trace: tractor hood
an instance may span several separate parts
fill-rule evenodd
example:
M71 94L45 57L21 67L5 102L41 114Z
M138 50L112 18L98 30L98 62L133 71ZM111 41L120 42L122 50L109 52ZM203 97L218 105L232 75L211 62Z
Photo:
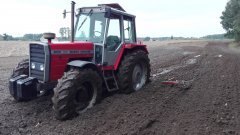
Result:
M50 44L51 55L76 55L77 57L81 56L86 57L92 57L93 55L93 46L94 46L92 42L69 42L65 43L50 43L49 46Z
M50 49L50 71L50 79L52 80L56 80L60 78L63 74L63 73L66 69L66 65L73 60L84 60L91 61L94 56L94 44L91 42L69 42L65 43L49 43Z

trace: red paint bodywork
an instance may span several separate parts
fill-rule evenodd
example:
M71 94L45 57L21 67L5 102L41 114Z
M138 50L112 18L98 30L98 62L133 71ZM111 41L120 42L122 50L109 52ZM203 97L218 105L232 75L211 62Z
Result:
M63 74L67 66L67 63L71 61L72 60L78 60L89 59L93 58L94 54L93 53L89 54L51 54L52 51L61 50L88 50L93 51L94 49L94 44L90 42L70 42L68 43L49 43L51 52L50 53L51 57L50 62L50 79L51 81L55 81L62 77ZM123 45L122 45L121 49L114 65L110 65L102 67L102 65L96 65L100 68L104 70L117 70L119 65L121 61L125 51L139 48L143 49L147 54L148 52L146 48L146 45L138 44L125 44Z
M127 50L138 49L136 48L143 49L147 54L148 52L148 51L146 47L146 45L138 44L124 44L121 49L119 54L114 65L114 70L117 70L119 65L121 61L125 51Z
M61 78L66 68L68 62L72 59L82 59L93 58L93 54L56 54L51 54L50 52L51 57L50 58L50 80L53 81L57 80L57 79ZM50 49L51 51L58 50L89 50L93 51L93 43L89 42L73 42L75 43L70 42L68 43L52 43L48 45L50 45Z

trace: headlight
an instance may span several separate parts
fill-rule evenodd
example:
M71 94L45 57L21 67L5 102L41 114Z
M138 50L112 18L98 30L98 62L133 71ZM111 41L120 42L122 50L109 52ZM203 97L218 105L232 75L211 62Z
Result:
M33 69L37 68L36 67L35 63L31 63L31 68Z
M31 65L31 69L37 70L44 71L44 64L35 62L32 62Z
M40 66L40 70L43 71L44 71L44 65L42 63Z

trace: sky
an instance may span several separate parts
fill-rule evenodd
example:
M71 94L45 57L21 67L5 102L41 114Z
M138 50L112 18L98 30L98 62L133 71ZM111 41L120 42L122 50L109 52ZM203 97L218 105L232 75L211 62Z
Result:
M137 37L144 37L148 36L153 37L175 36L189 37L200 37L212 34L220 34L225 32L220 23L220 17L225 8L226 4L229 0L136 0L138 1L130 0L77 0L76 3L76 8L87 6L96 6L97 4L110 3L119 3L128 13L136 15ZM68 14L66 19L64 19L62 14L64 9L70 10L71 4L70 6L71 0L2 0L0 6L0 34L6 33L15 37L22 36L27 33L36 33L53 32L59 35L59 27L70 27L70 14Z

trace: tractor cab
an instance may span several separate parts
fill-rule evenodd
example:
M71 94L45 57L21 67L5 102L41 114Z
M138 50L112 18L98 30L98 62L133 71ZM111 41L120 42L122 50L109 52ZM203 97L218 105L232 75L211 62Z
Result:
M102 64L113 65L116 60L118 54L122 45L126 43L136 43L135 16L126 13L124 9L118 4L102 4L95 7L86 7L78 9L76 17L77 17L75 28L74 41L89 41L94 43L95 53L94 51L95 56L94 61L97 64Z

